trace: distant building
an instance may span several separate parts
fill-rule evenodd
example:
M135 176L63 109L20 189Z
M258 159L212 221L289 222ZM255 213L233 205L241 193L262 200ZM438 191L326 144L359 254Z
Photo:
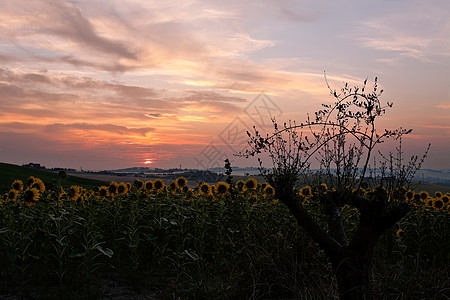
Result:
M43 170L47 168L44 166L42 166L38 163L27 163L29 164L25 164L21 166L35 169L41 169Z

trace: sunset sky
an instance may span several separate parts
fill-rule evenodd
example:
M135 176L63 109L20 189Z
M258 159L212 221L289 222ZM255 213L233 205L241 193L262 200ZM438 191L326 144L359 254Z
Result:
M376 75L384 91L382 100L395 103L380 123L381 128L408 127L414 130L404 143L406 155L423 153L429 142L432 146L424 167L438 169L450 167L450 1L361 1L357 0L331 1L312 0L298 1L223 1L73 0L1 0L0 5L0 162L19 164L34 162L50 167L63 167L90 170L114 169L133 166L199 168L221 165L224 157L230 157L237 166L256 166L255 159L234 158L231 154L245 148L245 131L254 125L266 129L272 115L281 121L292 120L304 121L307 114L320 109L320 104L332 101L324 77L324 70L332 87L338 89L346 82L359 86L367 77L370 84Z

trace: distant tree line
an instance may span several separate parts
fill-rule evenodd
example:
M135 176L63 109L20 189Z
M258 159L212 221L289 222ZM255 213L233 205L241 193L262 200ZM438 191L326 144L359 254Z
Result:
M60 167L52 168L47 168L44 166L38 163L27 163L29 164L24 164L21 166L36 169L44 170L57 171L76 171L76 169L70 168L58 168Z

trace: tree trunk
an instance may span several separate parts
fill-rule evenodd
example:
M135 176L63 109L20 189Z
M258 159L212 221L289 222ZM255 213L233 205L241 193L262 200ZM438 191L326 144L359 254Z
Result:
M370 262L353 255L348 254L343 256L339 255L341 258L334 257L331 259L334 272L337 280L340 298L342 300L354 300L372 299L372 296L370 282Z
M328 212L329 218L331 235L322 228L309 214L295 196L292 186L280 184L274 184L276 195L289 209L299 225L305 229L319 246L326 252L332 263L334 272L336 276L341 300L358 299L373 299L370 284L370 270L373 251L381 235L389 228L404 217L409 211L408 205L401 203L389 206L386 196L381 189L369 199L360 197L356 197L349 200L350 204L358 209L360 213L359 223L350 243L347 242L340 213Z

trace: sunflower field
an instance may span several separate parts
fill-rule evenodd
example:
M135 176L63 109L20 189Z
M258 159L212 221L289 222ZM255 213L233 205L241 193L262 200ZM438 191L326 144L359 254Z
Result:
M267 184L261 184L252 178L234 183L219 182L213 185L203 182L191 187L183 176L169 183L159 179L144 182L140 180L129 183L115 183L91 189L76 186L47 190L43 180L31 177L25 182L15 179L9 192L0 196L0 294L42 299L106 299L118 281L129 287L129 298L135 298L141 294L151 295L155 299L269 299L273 298L328 299L337 294L336 282L326 257L298 225L284 206L276 200L274 188ZM450 194L437 192L433 195L400 189L394 193L401 193L414 209L382 237L376 249L372 282L375 294L380 298L406 299L437 298L450 296ZM296 191L299 199L311 213L321 219L314 196L327 190L327 185L299 187ZM347 228L352 228L357 224L358 211L348 208L343 211ZM362 189L351 193L372 193Z

